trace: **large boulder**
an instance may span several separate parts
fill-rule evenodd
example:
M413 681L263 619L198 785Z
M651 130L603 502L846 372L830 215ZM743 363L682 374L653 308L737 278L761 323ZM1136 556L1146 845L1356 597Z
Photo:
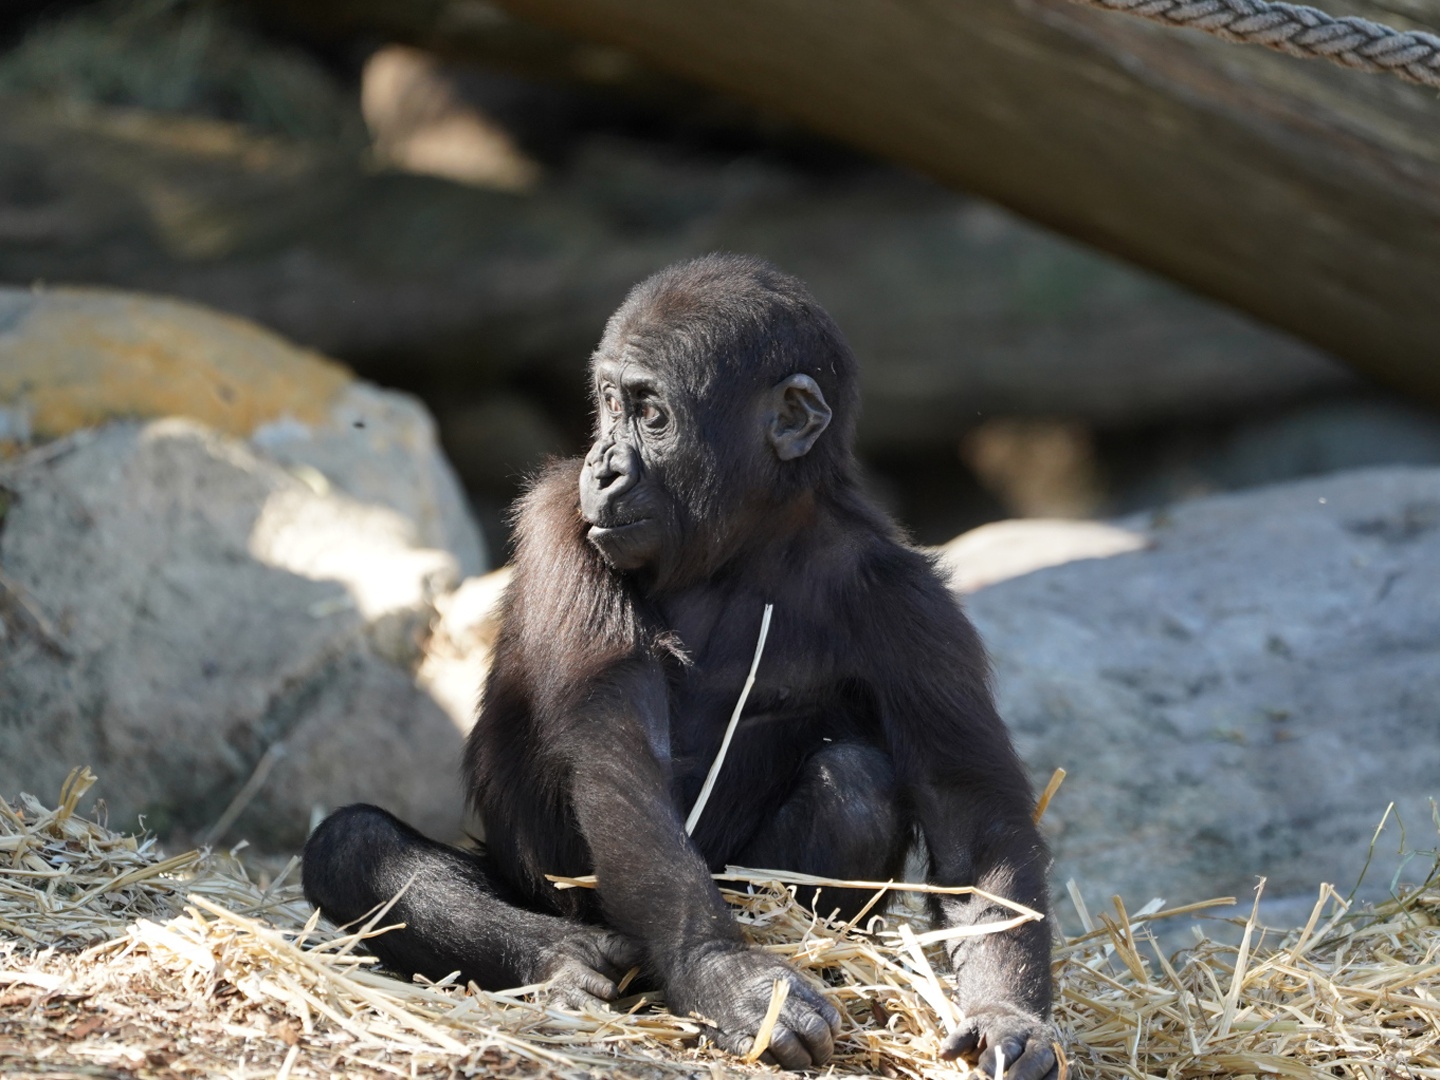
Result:
M228 435L246 438L269 459L297 470L311 470L356 499L389 507L413 523L420 543L453 552L464 575L479 573L487 565L483 545L451 468L437 449L434 422L415 399L358 382L346 368L244 320L180 301L101 289L0 289L0 442L51 439L118 419L186 416Z
M218 823L265 845L294 845L304 838L313 810L363 798L383 804L437 835L458 835L463 802L454 769L471 703L430 694L420 673L438 604L466 572L484 569L484 555L422 408L410 399L355 382L346 371L236 320L166 301L93 292L0 293L0 405L13 441L26 430L49 440L0 462L0 793L54 791L72 766L87 763L99 773L112 820L204 834Z
M1394 801L1391 830L1375 849L1367 891L1382 896L1397 868L1400 820L1412 850L1434 849L1432 801L1440 792L1440 469L1393 468L1359 471L1239 494L1202 499L1118 523L1119 535L1074 537L1075 560L987 585L965 601L995 658L1001 706L1038 781L1063 766L1070 776L1046 818L1058 859L1057 884L1073 876L1094 908L1117 892L1136 904L1158 894L1176 902L1250 893L1258 876L1268 877L1267 896L1308 909L1322 880L1347 891L1361 877L1372 835ZM1066 537L1058 535L1036 559L1053 564Z

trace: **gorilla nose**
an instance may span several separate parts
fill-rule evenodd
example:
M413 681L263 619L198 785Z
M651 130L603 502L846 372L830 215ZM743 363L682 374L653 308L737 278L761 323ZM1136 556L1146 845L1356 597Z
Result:
M617 506L621 499L639 483L641 471L639 456L631 446L623 443L601 444L595 446L587 456L580 486L582 516L593 525L613 522L622 517Z
M638 456L632 446L624 443L614 444L598 453L591 472L599 485L614 497L633 486L638 479L639 469Z

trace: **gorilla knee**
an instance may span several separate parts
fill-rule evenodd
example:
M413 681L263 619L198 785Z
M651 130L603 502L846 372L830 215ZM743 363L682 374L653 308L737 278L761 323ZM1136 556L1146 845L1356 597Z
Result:
M876 747L854 742L839 742L830 744L813 754L810 760L812 774L816 780L839 791L847 790L878 796L898 793L898 783L893 763L889 755Z
M878 748L856 743L830 743L808 759L799 786L762 835L743 853L755 865L770 866L843 879L882 881L900 876L913 835L912 818L905 805L891 758ZM837 908L842 919L848 919L869 902L873 893L863 889L824 888L817 897L805 889L798 895L803 903L828 913Z
M891 850L908 836L909 824L900 802L900 788L892 761L886 753L874 747L851 743L829 745L811 758L810 783L814 800L822 804L837 836L852 836L858 849Z
M380 878L388 875L384 871L417 842L424 842L424 838L388 812L369 804L353 804L335 811L320 824L307 840L302 857L302 883L306 898L334 922L341 924L360 918L379 902Z

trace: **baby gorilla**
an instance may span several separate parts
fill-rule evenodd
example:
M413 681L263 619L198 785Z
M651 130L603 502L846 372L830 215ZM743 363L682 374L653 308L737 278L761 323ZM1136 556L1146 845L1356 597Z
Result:
M1033 794L989 691L987 661L975 631L932 566L861 491L852 449L857 408L856 361L837 328L800 282L753 258L714 255L668 268L636 287L610 320L592 363L597 432L587 457L549 465L519 505L515 567L482 706L465 751L464 774L488 841L480 854L438 845L376 807L348 806L321 824L304 851L305 893L335 923L354 921L407 886L392 914L406 926L369 942L388 968L438 978L455 970L491 989L550 980L567 992L614 999L618 975L637 961L663 984L671 1010L705 1017L721 1046L742 1054L752 1045L778 978L790 986L768 1054L788 1069L826 1063L840 1016L793 968L747 943L710 878L728 862L864 881L897 877L918 831L935 884L973 886L1045 912L1047 852L1032 822ZM1054 1076L1048 925L1032 921L1004 933L950 939L955 998L966 1019L943 1047L1017 1080ZM753 656L764 604L775 610L760 669L715 788L692 836L682 825L718 749ZM937 899L934 913L945 926L964 927L1012 914L977 895ZM557 891L544 876L593 873L599 889ZM825 892L824 904L852 915L867 897Z

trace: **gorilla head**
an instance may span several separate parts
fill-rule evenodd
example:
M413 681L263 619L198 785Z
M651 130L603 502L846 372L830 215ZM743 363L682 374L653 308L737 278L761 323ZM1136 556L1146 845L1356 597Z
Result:
M674 584L707 576L767 519L805 514L808 499L853 477L852 445L857 406L855 359L836 326L801 283L756 258L714 255L672 267L637 286L610 320L591 364L597 412L596 435L580 478L581 511L591 527L588 538L614 569L645 572L651 584Z

